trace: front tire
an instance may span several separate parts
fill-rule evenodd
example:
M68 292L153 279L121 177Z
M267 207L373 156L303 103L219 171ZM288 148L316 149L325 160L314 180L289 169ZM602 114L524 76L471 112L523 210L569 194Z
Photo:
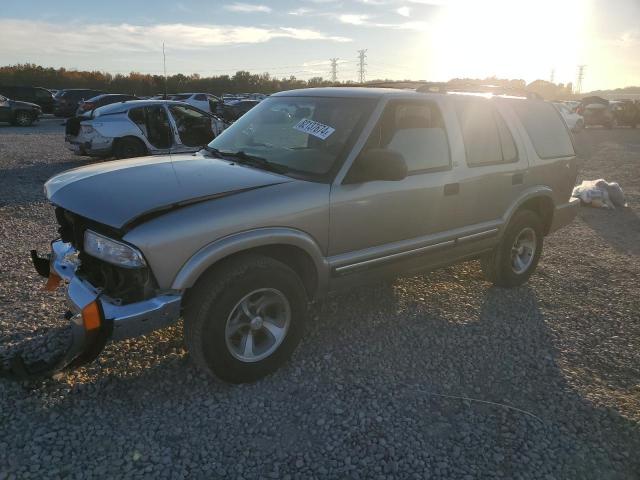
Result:
M305 325L307 309L307 298L304 286L296 273L286 265L271 258L257 255L247 255L229 261L222 266L207 273L199 280L190 294L184 316L184 334L187 347L196 365L205 371L226 382L235 383L253 382L273 372L289 359L301 339Z
M114 157L118 159L122 159L146 156L148 152L146 147L142 141L136 138L130 137L116 139L113 151Z
M480 261L485 278L497 286L509 288L519 286L525 283L536 269L542 251L544 234L542 221L536 213L530 210L521 210L514 215L500 243L491 253L484 256Z

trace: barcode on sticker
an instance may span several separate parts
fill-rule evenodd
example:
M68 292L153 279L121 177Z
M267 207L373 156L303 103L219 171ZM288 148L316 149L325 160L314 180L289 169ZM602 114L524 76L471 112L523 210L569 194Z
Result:
M294 126L293 128L297 130L314 136L323 140L329 137L333 133L335 132L335 129L331 127L315 121L307 119L303 119Z

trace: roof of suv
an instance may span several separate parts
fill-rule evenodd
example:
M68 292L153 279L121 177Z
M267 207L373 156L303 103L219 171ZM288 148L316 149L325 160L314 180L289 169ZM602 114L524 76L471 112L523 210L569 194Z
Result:
M467 97L502 98L521 100L525 97L517 97L508 95L498 94L491 95L490 92L460 91L455 90L445 93L418 91L410 89L368 87L325 87L321 88L313 88L285 91L273 94L272 96L306 96L348 98L366 98L377 99L387 97L401 97L414 96L424 98L430 98L446 96Z
M283 96L304 96L327 97L352 98L379 98L389 96L424 95L423 93L418 93L413 90L404 89L384 88L356 87L324 87L320 88L310 88L285 91L273 94L274 97Z

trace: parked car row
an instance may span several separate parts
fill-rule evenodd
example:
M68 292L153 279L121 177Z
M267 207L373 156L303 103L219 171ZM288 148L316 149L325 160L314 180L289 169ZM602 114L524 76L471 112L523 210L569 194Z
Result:
M582 130L585 125L583 116L568 105L564 102L554 102L554 105L557 109L561 115L565 122L567 126L572 132L576 133Z
M0 94L4 98L0 120L22 126L29 126L38 119L42 113L53 113L56 117L69 118L76 116L82 116L100 107L114 103L146 98L133 95L114 93L108 93L94 89L72 89L50 90L41 87L23 86L0 86ZM204 112L216 115L224 120L225 124L231 124L264 99L266 95L257 93L249 94L224 94L221 98L206 92L160 94L148 98L152 99L180 101L191 105Z
M628 126L635 128L640 122L640 104L629 100L624 100L610 101L600 97L594 96L584 98L578 108L578 112L582 113L585 121L585 125L601 125L607 128L613 128L619 126Z
M231 96L227 94L220 97L207 93L172 93L170 94L159 94L151 98L154 99L176 100L187 103L201 110L215 114L222 118L229 124L235 121L260 102L266 96L262 94L240 94Z

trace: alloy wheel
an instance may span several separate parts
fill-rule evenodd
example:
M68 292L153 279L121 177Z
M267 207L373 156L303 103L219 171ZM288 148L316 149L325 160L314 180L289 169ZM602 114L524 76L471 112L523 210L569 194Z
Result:
M537 243L536 234L532 228L528 227L522 229L516 237L511 250L511 262L512 270L517 274L524 274L531 265L535 255Z
M289 302L283 293L278 290L270 288L261 288L253 291L243 297L232 310L227 320L225 330L225 338L228 351L238 360L249 363L262 360L273 354L286 337L291 321L291 308Z

